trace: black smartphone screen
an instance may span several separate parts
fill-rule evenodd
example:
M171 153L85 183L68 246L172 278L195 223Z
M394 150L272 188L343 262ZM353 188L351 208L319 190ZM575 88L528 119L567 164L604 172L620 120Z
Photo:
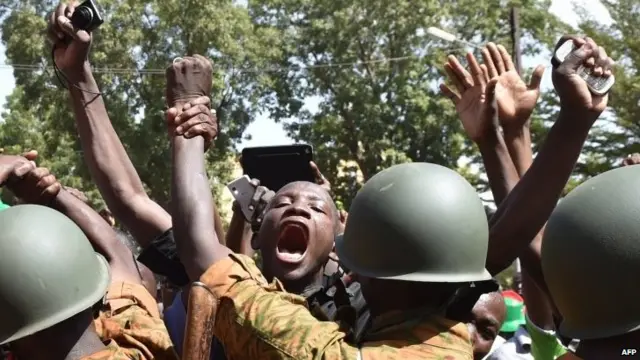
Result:
M242 158L241 163L245 174L252 179L258 179L262 185L276 192L285 185L292 182L299 181L304 181L315 182L314 175L309 164L313 159L313 150L310 145L302 144L294 145L245 148L242 152Z

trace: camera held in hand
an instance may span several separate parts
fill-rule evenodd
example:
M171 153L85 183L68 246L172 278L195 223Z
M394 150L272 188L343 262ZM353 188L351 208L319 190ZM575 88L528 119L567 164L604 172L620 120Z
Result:
M92 0L88 0L77 6L71 18L71 22L75 28L83 30L90 32L98 28L104 21L101 15L96 3Z

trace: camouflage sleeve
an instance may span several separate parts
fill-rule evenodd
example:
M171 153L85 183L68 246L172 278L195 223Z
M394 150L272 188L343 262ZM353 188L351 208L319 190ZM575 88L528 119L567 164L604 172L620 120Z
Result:
M119 282L111 285L106 295L104 308L94 322L98 334L103 341L108 342L107 350L86 359L103 359L106 353L112 354L108 359L161 359L174 360L178 359L164 324L160 317L159 311L156 301L142 285Z
M357 359L357 348L348 345L344 340L345 334L339 330L338 325L332 322L322 322L314 318L307 308L304 298L284 292L280 283L268 284L252 260L244 255L233 254L228 258L215 264L201 277L201 281L208 286L218 300L214 329L215 335L224 346L228 358L265 359Z

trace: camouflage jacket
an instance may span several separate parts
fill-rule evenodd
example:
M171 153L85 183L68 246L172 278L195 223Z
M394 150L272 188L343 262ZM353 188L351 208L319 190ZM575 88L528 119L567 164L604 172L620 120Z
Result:
M268 284L251 259L241 255L230 255L230 257L213 265L201 278L219 300L214 327L215 336L221 341L230 360L237 359L364 359L368 360L387 359L424 359L469 360L473 358L470 337L465 325L438 317L429 317L419 321L388 322L389 318L398 318L399 314L390 314L384 322L393 325L377 326L375 320L372 332L359 347L348 344L345 332L334 322L320 321L311 315L304 297L286 293L278 282Z
M155 300L142 285L122 283L113 283L107 293L104 307L94 322L98 334L106 345L106 349L82 359L85 360L148 360L152 359L167 360L174 360L178 359L164 324L160 317L159 311Z

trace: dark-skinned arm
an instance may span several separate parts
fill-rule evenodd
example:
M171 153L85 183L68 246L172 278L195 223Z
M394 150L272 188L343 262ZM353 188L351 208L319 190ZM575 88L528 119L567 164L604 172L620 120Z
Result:
M500 204L511 190L515 187L519 180L518 175L510 156L502 134L497 130L488 134L478 143L493 196L496 205ZM494 275L493 269L487 269Z
M215 231L213 211L214 205L205 168L204 149L204 139L200 137L190 139L186 139L181 136L176 136L171 139L173 159L173 169L171 193L172 197L172 208L174 231L178 253L190 279L196 281L214 263L226 258L231 251L219 242Z
M543 229L536 236L520 257L523 266L522 275L522 285L523 295L527 309L527 313L532 322L542 329L551 330L555 328L553 320L553 310L544 279L541 268L541 249ZM505 140L519 176L522 177L529 169L533 161L533 152L531 146L530 127L526 125L518 131L505 131Z
M539 327L546 330L553 330L555 326L553 319L553 310L542 273L540 259L543 230L541 230L525 250L520 257L523 266L522 275L522 288L524 300L527 310L527 314L533 323ZM527 172L533 161L533 154L531 146L530 133L529 127L525 125L518 131L509 132L505 130L505 135L506 143L519 175L521 178Z
M224 245L226 244L226 238L224 230L223 222L218 210L218 209L214 204L214 210L213 208L214 216L214 223L216 234L220 242Z
M490 252L486 265L496 269L504 269L519 256L526 244L510 241L510 239L533 239L540 230L552 212L573 170L589 131L595 119L592 114L578 111L581 109L563 108L560 112L558 119L551 129L546 140L531 167L498 209L490 227L490 247L497 246L505 246L499 255L492 257ZM576 118L584 120L576 122Z
M96 251L104 256L110 264L111 272L112 282L120 281L137 284L141 284L141 278L135 263L133 255L129 249L123 243L119 241L115 232L107 222L96 212L89 206L68 191L61 190L53 202L51 206L65 215L75 222L83 231Z
M77 224L85 234L95 250L105 256L109 263L111 268L112 281L123 281L136 284L142 283L140 274L137 270L133 256L127 247L119 241L115 232L103 218L82 200L68 191L64 190L55 177L45 168L40 167L32 170L22 177L19 173L13 175L11 180L6 183L9 189L25 203L42 205L51 207L64 214Z
M251 247L251 238L253 234L250 224L244 219L244 215L235 202L234 201L233 213L226 236L226 246L228 246L231 251L251 257L255 254L255 250Z
M208 100L211 89L213 69L211 61L199 55L194 55L175 60L166 70L166 86L165 90L166 102L173 106L167 112L167 123L172 152L171 211L173 221L176 250L190 280L195 282L213 264L227 257L231 252L219 241L215 227L215 215L214 204L205 167L205 136L190 136L188 131L184 133L180 130L191 124L193 129L206 128L215 116L207 106L202 104L192 107L191 100L204 97ZM216 123L213 137L218 132Z
M171 217L162 207L149 198L137 173L109 118L102 96L92 94L78 89L72 86L70 90L72 102L85 160L93 179L96 183L104 199L115 218L127 228L142 247L147 247L154 238L164 233L172 226ZM77 86L93 93L99 93L99 89L87 63L82 72L75 77L74 82Z
M483 51L484 64L480 65L472 52L466 55L469 71L464 68L455 56L449 56L444 67L452 86L442 84L441 89L444 95L451 99L455 106L466 133L472 141L478 145L481 153L495 202L499 204L518 181L518 176L498 126L498 122L493 120L499 107L492 106L498 81L498 67L504 72L504 66L494 66L493 57L498 62L501 58L498 48L493 44L489 44ZM505 257L500 243L488 247L488 258L496 258ZM494 267L490 261L487 265L487 270L494 275L503 270L502 266Z
M561 104L558 119L551 129L538 155L530 168L500 206L491 221L489 247L501 247L500 254L489 252L487 266L498 268L505 268L527 248L529 241L509 241L513 239L533 239L542 228L555 206L574 167L591 127L605 108L607 103L607 97L593 95L588 89L585 82L577 73L579 66L592 66L595 74L610 74L613 63L604 50L600 48L590 39L566 36L558 43L558 47L568 40L573 41L577 49L561 64L553 70L553 82ZM586 60L594 58L593 64Z

